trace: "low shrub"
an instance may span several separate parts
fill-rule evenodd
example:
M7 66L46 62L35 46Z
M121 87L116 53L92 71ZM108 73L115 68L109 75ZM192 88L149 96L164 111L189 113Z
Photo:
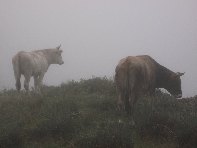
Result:
M148 145L147 140L151 143L155 143L156 147L169 147L168 143L175 147L183 148L190 147L190 148L197 147L197 117L197 97L178 100L167 94L157 91L155 97L141 97L137 102L134 114L135 126L132 126L130 116L123 112L116 111L116 102L117 96L115 88L114 81L105 77L103 78L93 77L92 79L68 82L56 87L54 86L44 86L42 90L42 94L19 92L12 90L4 90L0 92L0 147L4 148L11 147L29 148L32 147L71 147L69 148L82 147L123 147L153 147L152 145Z

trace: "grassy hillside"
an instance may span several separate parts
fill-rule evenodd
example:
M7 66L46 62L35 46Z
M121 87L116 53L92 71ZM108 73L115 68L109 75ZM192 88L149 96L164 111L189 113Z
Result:
M197 148L197 98L177 100L169 96L158 91L154 98L141 98L138 102L135 109L135 115L136 127L131 126L130 117L124 113L116 110L116 101L117 95L115 89L114 82L106 78L93 78L88 80L82 80L79 82L72 81L57 87L44 87L42 95L38 95L33 93L28 94L24 93L18 93L13 90L7 90L0 92L0 148L40 148L58 148L62 147L71 148L93 148L91 147L102 148L106 147L109 148L157 148L189 148Z

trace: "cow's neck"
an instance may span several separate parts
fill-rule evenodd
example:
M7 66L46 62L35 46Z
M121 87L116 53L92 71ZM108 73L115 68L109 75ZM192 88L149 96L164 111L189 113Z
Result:
M159 64L157 68L156 75L156 87L159 88L163 88L168 89L168 85L171 78L174 73L175 75L175 73L163 66Z
M50 49L46 49L42 50L42 51L47 61L48 65L48 67L55 62L52 61L53 58L51 57L51 53Z

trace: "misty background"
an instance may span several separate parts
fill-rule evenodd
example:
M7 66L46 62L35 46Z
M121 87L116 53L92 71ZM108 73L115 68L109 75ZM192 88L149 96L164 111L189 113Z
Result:
M37 49L53 48L61 44L63 51L63 58L65 63L61 66L57 65L51 65L44 78L44 84L49 85L59 85L72 79L77 80L81 78L87 79L93 76L97 76L101 77L105 76L113 78L115 67L121 58L129 55L133 55L147 54L153 57L157 62L175 72L186 72L182 79L182 84L183 96L187 97L197 95L197 30L197 0L101 0L0 0L0 89L4 89L15 88L15 83L11 60L14 54L21 50L29 51Z

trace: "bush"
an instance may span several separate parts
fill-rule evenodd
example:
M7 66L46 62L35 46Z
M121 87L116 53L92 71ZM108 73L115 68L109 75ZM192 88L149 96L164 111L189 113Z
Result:
M167 94L157 91L156 96L140 98L135 106L134 119L136 123L135 127L132 127L130 117L124 112L120 112L116 110L116 100L117 96L115 88L114 81L105 77L103 78L93 77L92 79L68 82L56 87L54 86L44 86L41 95L36 94L32 92L29 95L24 92L19 93L13 90L4 90L0 92L0 147L4 148L11 147L48 147L122 147L153 147L151 144L147 144L147 140L155 144L154 147L168 147L173 143L171 147L178 147L182 148L191 147L197 147L196 138L197 140L197 120L196 116L197 110L197 97L178 100Z
M84 133L84 132L80 134L80 135L73 143L75 147L88 148L96 147L99 148L107 147L108 148L125 148L125 147L129 148L133 148L132 135L132 129L131 125L128 124L123 122L113 121L110 120L110 121L101 122L101 121L97 123L94 127L95 128L91 128Z

